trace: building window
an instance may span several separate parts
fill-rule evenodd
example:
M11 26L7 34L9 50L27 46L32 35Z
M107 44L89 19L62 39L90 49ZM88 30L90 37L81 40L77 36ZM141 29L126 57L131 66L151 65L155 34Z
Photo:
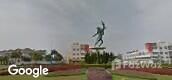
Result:
M79 57L76 58L79 59Z
M75 49L72 50L75 51Z
M81 55L86 55L83 53L81 53Z
M171 45L167 47L169 48L167 49L172 50L172 46Z
M158 47L161 49L162 49L162 47Z
M81 59L84 59L84 57L81 57Z
M153 56L152 58L159 58L157 56Z
M153 49L157 49L157 44L156 43L152 43L151 46Z
M172 54L172 51L169 51L169 54Z
M79 53L76 54L79 55Z
M163 53L164 52L160 52L161 56Z
M154 55L158 55L158 52L153 52Z
M72 54L75 55L75 53Z
M152 43L152 46L157 46L157 43Z
M76 50L79 51L79 49Z

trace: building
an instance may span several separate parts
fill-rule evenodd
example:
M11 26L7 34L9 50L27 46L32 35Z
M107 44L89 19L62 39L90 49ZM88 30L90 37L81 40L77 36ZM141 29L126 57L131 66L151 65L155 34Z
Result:
M4 51L0 51L0 55L1 57L8 56L12 53L12 50L2 50Z
M130 51L123 55L123 62L125 63L129 62L144 63L155 63L160 62L166 64L171 64L172 62L172 44L168 42L151 42L149 43L145 43L144 47L146 47L142 50L134 50Z
M27 62L31 62L32 61L31 56L31 54L35 52L42 55L43 56L45 56L46 52L46 50L38 50L27 48L23 49L19 49L11 50L13 49L0 51L0 57L8 57L8 64L22 64L20 63L25 64ZM14 58L10 57L13 55L11 54L15 54L12 52L20 52L21 56L20 54L20 58Z
M89 45L87 44L81 44L78 42L76 42L72 44L68 57L69 62L72 63L78 63L82 61L84 61L85 55L86 54L89 52L90 52Z

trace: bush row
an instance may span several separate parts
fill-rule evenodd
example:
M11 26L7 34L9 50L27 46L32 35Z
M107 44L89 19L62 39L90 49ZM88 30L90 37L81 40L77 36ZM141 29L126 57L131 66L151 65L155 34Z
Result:
M111 68L111 65L109 64L81 64L81 67L84 68L94 67L98 67L108 69L106 68Z
M172 68L172 64L162 64L161 66L164 68Z

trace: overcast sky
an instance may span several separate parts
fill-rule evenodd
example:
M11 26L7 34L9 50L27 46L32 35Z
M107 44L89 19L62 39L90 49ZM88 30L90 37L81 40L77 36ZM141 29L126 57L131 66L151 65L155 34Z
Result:
M5 49L26 48L26 47L38 49L57 49L64 54L65 54L72 43L77 41L82 43L86 43L93 44L95 39L89 39L96 31L96 27L100 25L100 20L103 19L107 26L105 33L104 39L105 43L103 45L107 47L107 51L120 52L128 51L132 49L144 49L144 43L147 42L157 41L159 40L172 42L172 0L0 0L0 48L1 50Z

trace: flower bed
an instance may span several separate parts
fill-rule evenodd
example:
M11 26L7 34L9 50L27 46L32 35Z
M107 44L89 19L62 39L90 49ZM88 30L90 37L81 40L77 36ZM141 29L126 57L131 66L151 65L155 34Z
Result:
M81 69L81 66L79 65L59 65L55 66L49 66L48 68L50 73L51 72L61 71L70 70Z
M111 68L111 64L81 64L82 69L83 68L96 67L107 68Z
M138 71L151 73L155 74L166 75L172 75L172 69L166 68L132 68L134 69L128 68L124 68L126 69L120 69L123 70L133 70Z
M81 69L75 69L71 70L66 70L60 71L52 72L45 76L48 77L52 77L63 76L67 76L80 75L84 75L85 74L85 70Z

